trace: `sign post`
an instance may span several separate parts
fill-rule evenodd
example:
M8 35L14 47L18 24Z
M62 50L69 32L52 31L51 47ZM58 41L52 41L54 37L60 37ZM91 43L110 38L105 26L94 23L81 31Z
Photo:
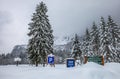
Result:
M75 59L73 58L67 58L66 61L66 65L68 68L71 67L75 67Z
M18 65L21 60L21 58L17 57L15 58L14 59L15 63L16 61L16 66L18 66Z
M53 54L49 54L47 58L47 62L51 67L54 66L55 68L55 59Z
M90 62L94 62L101 65L104 65L104 60L103 56L85 56L85 62L84 63Z

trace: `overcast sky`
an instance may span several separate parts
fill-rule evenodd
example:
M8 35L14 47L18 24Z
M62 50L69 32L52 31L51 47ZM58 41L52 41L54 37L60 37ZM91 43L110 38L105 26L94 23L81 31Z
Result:
M99 22L98 21L100 20L100 16L104 16L106 19L108 15L111 15L116 22L120 22L120 0L43 0L47 6L48 8L48 13L50 22L54 31L54 35L57 36L64 36L73 34L78 33L81 35L83 35L85 30L87 27L91 27L93 21ZM0 53L10 53L12 49L15 45L27 44L28 40L27 34L28 32L28 23L29 23L33 12L35 12L36 4L37 4L42 0L0 0Z

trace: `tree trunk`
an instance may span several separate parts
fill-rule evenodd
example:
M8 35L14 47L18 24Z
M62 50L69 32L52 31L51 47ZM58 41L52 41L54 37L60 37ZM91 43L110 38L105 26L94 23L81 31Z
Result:
M45 67L45 63L43 63L43 67Z
M38 63L36 62L35 61L35 66L38 67Z
M16 65L17 67L19 62L17 60Z

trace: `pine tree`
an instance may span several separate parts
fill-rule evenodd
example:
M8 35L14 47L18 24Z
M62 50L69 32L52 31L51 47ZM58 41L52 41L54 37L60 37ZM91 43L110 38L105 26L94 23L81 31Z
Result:
M30 32L29 30L28 36L30 37L28 46L28 50L29 58L32 64L35 64L37 67L39 63L43 64L43 66L45 66L46 58L47 55L51 53L53 53L53 34L52 36L53 29L52 31L51 26L49 22L47 14L46 14L48 10L47 9L46 5L42 2L38 5L37 4L36 11L37 12L33 13L33 15L31 21L33 21L29 23L30 28L29 26L29 28Z
M108 28L109 30L109 28L106 23L103 17L101 17L100 31L100 51L101 55L103 55L105 59L105 62L111 62L113 60L113 56L112 58L110 47L111 49L110 38L111 38L110 35Z
M120 42L120 28L113 20L111 16L108 16L108 19L107 26L110 28L108 29L110 34L111 39L110 37L111 41L110 44L111 42L111 52L113 56L113 61L116 62L120 62L120 58L119 47L117 50L117 44L119 44Z
M111 16L108 16L108 21L107 26L108 24L109 29L112 39L112 43L115 48L117 47L117 45L120 41L119 42L120 38L120 28L113 20Z
M72 57L76 60L81 59L82 59L82 52L80 48L80 43L78 37L78 35L76 33L75 36L73 43L72 50ZM82 61L83 60L81 60L81 61Z
M92 50L93 55L99 55L98 49L99 51L99 33L97 25L96 25L94 21L93 24L90 34L91 38L91 42Z
M91 46L91 39L90 34L88 29L86 29L86 31L83 41L83 47L84 45L83 49L84 55L88 56L92 54L90 44Z

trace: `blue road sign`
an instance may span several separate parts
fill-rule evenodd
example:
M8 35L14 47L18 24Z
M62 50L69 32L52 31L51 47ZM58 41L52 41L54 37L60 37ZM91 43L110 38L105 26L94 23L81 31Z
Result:
M75 67L75 60L73 59L67 59L67 67Z
M48 64L54 64L54 57L48 56Z

